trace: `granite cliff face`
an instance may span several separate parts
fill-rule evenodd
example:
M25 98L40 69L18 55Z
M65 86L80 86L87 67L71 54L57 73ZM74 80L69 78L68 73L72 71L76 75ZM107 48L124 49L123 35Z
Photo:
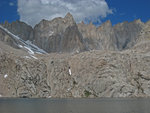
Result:
M150 21L143 23L139 20L128 23L129 22L120 23L112 27L110 20L106 22L99 27L95 27L91 22L89 25L82 23L76 24L73 18L69 13L65 18L57 18L51 21L43 20L32 29L33 35L30 35L24 39L23 37L17 37L9 32L13 32L11 27L9 31L0 26L0 97L14 97L35 98L40 97L45 98L58 97L62 98L71 97L75 98L79 97L146 97L150 97L150 26ZM44 52L39 48L43 49L50 53L43 54ZM25 31L19 32L18 29L17 34L21 33L23 35ZM40 48L36 47L35 45L39 46ZM70 68L71 74L69 71Z
M120 50L128 49L132 47L136 44L136 39L137 41L139 37L138 36L143 28L144 27L144 23L141 22L141 20L136 20L132 22L129 22L131 23L125 22L121 23L114 26L114 30L116 41L117 48Z
M82 35L79 31L77 26L71 14L69 13L63 18L58 18L54 19L51 21L43 20L38 24L35 26L34 31L34 44L35 44L46 51L50 53L51 52L69 52L84 51L86 48L84 44Z
M11 24L6 21L5 22L5 23L1 25L5 28L6 28L15 35L16 35L20 37L24 40L27 41L28 40L32 40L33 38L33 31L32 27L23 22L19 21L12 22Z
M121 50L128 49L134 46L136 41L139 37L138 36L143 28L144 26L144 22L143 24L140 20L136 20L134 21L129 23L127 22L120 23L114 26L113 27L110 21L108 21L104 23L99 27L97 29L91 22L89 25L85 25L83 22L79 24L78 23L79 30L82 34L86 43L86 44L88 47L89 48L93 50L93 49L102 50Z
M83 22L78 24L79 31L82 33L84 40L86 45L89 50L115 50L117 49L115 44L114 41L115 43L115 38L113 34L113 28L110 21L108 21L106 22L99 27L97 29L92 23L88 24L89 25L83 23Z

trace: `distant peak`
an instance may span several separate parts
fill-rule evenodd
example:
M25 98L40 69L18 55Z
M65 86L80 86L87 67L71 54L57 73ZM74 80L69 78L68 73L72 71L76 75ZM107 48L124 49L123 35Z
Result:
M75 22L73 17L70 13L66 13L68 14L63 18L68 22L74 24Z
M87 25L90 27L94 28L96 26L91 22Z
M73 18L73 15L72 17L71 13L68 12L65 17L66 18Z
M7 21L5 21L4 24L9 24L9 22Z
M137 19L138 22L142 22L141 19Z
M112 24L110 20L108 20L102 24L100 24L102 25L97 28L100 30L106 28L111 28L112 26Z
M110 20L108 20L104 23L111 24L112 24Z
M81 24L85 24L83 20L81 23Z
M138 19L134 21L137 23L141 23L139 24L143 23L141 20L141 19Z
M90 21L89 25L93 25L92 21L91 23Z
M112 26L112 24L110 20L108 20L101 25L103 26Z

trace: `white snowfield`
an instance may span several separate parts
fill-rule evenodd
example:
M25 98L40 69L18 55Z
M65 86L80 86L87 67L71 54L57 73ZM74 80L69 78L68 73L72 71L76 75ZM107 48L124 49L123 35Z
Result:
M19 48L23 48L27 50L29 53L30 54L38 53L39 55L39 53L44 54L48 53L46 52L42 49L41 49L35 45L30 42L32 41L25 41L23 40L19 37L15 35L2 26L0 24L0 29L1 29L11 36L13 39L17 41L17 45Z
M38 59L38 58L32 55L31 56L32 58L37 59Z
M23 47L28 50L29 54L34 54L34 50L33 52L29 47L25 46Z

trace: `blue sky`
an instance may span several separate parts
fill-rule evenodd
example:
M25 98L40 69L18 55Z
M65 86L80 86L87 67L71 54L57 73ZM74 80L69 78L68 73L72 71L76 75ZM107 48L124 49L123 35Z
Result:
M15 0L0 0L0 22L4 22L6 20L10 22L17 20L19 20L19 16L17 12L17 1Z
M114 14L112 15L108 15L107 18L103 19L105 20L109 19L111 20L113 24L115 24L119 22L128 21L132 21L136 19L140 19L144 22L148 21L149 19L150 21L150 0L106 0L106 1L108 4L110 8L114 9Z
M103 22L107 20L111 20L111 21L113 25L118 23L121 22L125 21L129 21L129 22L139 18L144 22L148 21L150 18L150 0L105 0L109 8L109 9L105 7L107 9L104 11L105 13L104 15L102 11L100 16L102 16L105 18L101 18L99 22ZM32 13L28 11L26 12L22 12L26 9L25 8L28 9L29 6L25 7L24 6L23 2L20 2L20 4L21 5L17 6L17 0L0 0L0 22L4 22L6 20L10 22L21 19L21 20L26 22L26 20L28 24L32 24L30 22L28 23L29 20L28 19L33 20L35 19L30 19L30 15L29 15L29 19L27 14L30 14ZM48 7L47 2L49 0L40 0L44 2L42 2L43 7ZM18 7L20 8L20 12L17 12ZM72 1L74 0L70 0L70 3L76 3ZM28 1L29 3L29 0L21 0L19 1ZM52 14L52 15L53 17L57 16L57 15ZM47 17L42 15L41 15L42 17L38 19L40 19L43 17ZM91 15L91 18L92 17L96 16L95 15ZM33 2L30 2L30 6L31 4ZM108 11L110 11L111 9L112 13ZM97 14L98 14L98 12L94 12ZM50 13L51 14L50 10L48 13ZM37 15L34 16L37 18ZM88 5L91 3L90 1ZM103 9L103 6L99 6L102 7ZM34 1L32 0L30 0L30 1ZM61 0L64 1L66 1L65 0ZM34 7L35 9L37 8L35 7ZM104 16L105 14L106 16L106 17ZM33 3L36 4L38 3ZM102 9L97 9L100 10ZM27 15L22 15L25 14ZM89 16L90 18L90 15L88 15ZM48 17L51 18L52 18L52 17ZM80 20L82 19L81 17ZM98 18L93 18L96 19ZM24 8L22 8L23 6ZM31 10L33 10L32 8ZM94 9L93 11L95 11ZM69 0L66 0L67 1ZM36 11L35 12L36 14Z

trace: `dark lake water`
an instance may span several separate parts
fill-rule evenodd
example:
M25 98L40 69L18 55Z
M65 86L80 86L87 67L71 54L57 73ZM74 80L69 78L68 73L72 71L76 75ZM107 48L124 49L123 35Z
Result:
M2 98L0 98L0 113L150 113L150 98L105 98L87 99L23 99L25 98L20 99Z

